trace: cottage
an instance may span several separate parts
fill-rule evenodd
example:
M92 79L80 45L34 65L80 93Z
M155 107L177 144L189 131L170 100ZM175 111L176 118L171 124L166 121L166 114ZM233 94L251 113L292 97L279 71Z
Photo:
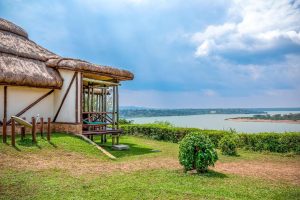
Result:
M18 26L4 19L0 19L0 126L5 122L9 126L11 116L25 117L27 119L38 115L52 120L52 128L54 131L69 132L88 135L101 134L112 134L121 132L118 125L119 111L119 86L121 81L132 80L134 77L132 73L128 71L106 66L93 64L86 61L70 58L65 58L53 53L30 40L25 30Z

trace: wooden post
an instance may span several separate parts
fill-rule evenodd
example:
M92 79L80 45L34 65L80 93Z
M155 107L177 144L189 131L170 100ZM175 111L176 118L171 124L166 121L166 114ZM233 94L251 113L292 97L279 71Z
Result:
M75 97L76 95L75 106L75 116L76 120L75 118L76 123L78 123L78 108L79 104L78 97L79 99L78 92L78 74L76 74L75 83L76 81L75 86L76 93Z
M96 94L96 107L95 111L98 112L99 112L98 107L99 109L99 94Z
M87 104L87 111L90 112L90 86L88 83L88 91Z
M101 112L103 113L104 111L104 90L105 92L104 88L100 89L102 90L101 95ZM104 122L104 117L103 116L104 114L101 114L101 121Z
M7 121L5 117L3 119L3 138L2 136L3 143L6 143L7 141L7 128L6 123Z
M119 93L118 86L116 86L116 108L117 112L116 110L117 118L116 120L117 122L116 121L117 129L119 129Z
M83 118L82 113L84 109L85 102L84 98L85 100L84 89L83 84L83 80L82 76L83 78L82 71L80 74L80 123L82 123L83 119L82 120L82 116Z
M43 137L44 123L44 119L42 118L44 117L40 118L40 131L41 137Z
M115 104L116 102L115 97L117 96L115 94L116 90L114 85L113 88L112 101L113 105L112 114L113 112L112 117L112 124L113 122L112 127L113 131L115 128L115 118L116 114L115 116L116 108L115 110L116 106Z
M85 97L86 97L85 93L85 89L84 86L82 92L83 90L82 99L83 104L82 102L83 105L83 109L82 109L84 113L86 110L86 104Z
M32 117L32 142L36 143L36 121L35 117Z
M50 141L51 129L51 118L48 118L47 129L47 140Z
M88 82L88 91L87 104L87 111L90 112L90 85ZM90 116L91 116L89 112L88 117L88 121L90 121ZM91 129L89 128L88 128L89 130Z
M104 88L105 86L104 100L103 104L104 106L104 111L102 112L105 112L104 116L105 114L103 122L106 123L107 123L106 119L107 105L107 95L106 94L107 90L105 85ZM106 130L106 125L104 126L105 128Z
M15 121L12 117L11 120L11 145L15 147Z
M25 136L26 129L23 125L20 129L21 131L21 140L24 140Z
M26 128L27 127L23 126L21 128L21 140L24 140L26 132ZM21 118L24 120L26 120L26 117Z
M7 86L4 86L4 113L2 114L4 114L3 118L4 116L3 121L3 143L6 143L7 141L7 125L6 127L7 123Z
M92 86L91 91L92 92L91 97L91 112L94 112L94 87L92 82Z

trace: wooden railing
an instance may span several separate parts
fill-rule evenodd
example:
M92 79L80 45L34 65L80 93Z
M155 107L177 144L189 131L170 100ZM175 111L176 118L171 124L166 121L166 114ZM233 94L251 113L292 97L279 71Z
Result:
M118 112L84 112L82 113L83 117L83 121L84 120L91 122L103 122L105 126L106 125L112 125L113 130L114 129L116 128L118 129L119 127L117 117Z

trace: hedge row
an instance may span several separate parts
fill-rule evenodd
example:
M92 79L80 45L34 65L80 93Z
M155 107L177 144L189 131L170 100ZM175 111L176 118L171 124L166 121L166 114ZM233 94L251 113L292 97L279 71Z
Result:
M238 147L243 148L248 150L259 151L266 151L284 153L290 152L294 152L300 155L300 132L290 132L286 133L261 133L253 134L239 133L235 133L238 139ZM233 133L229 131L219 130L204 130L196 128L181 128L161 125L155 124L129 124L127 125L122 125L122 130L123 128L125 134L132 135L142 136L150 138L157 140L168 141L172 142L177 143L187 134L191 132L200 131L204 134L207 135L217 148L219 142L224 135Z

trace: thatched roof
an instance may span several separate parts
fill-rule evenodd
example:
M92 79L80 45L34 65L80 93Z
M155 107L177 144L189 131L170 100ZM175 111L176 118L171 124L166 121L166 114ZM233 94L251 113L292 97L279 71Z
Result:
M121 81L124 80L132 80L134 76L128 71L106 66L92 64L88 62L76 59L67 58L63 58L38 45L29 39L28 38L28 33L20 27L4 19L0 19L0 85L12 85L36 87L55 88L61 88L63 81L57 69L63 69L82 72L87 76L94 76L97 78L103 78L107 80Z
M117 80L132 80L134 76L132 73L126 70L123 70L107 66L93 64L82 60L69 58L63 58L57 59L53 58L55 59L49 59L46 63L47 66L60 69L66 69L74 71L80 71L86 73L94 73L98 75L105 76L113 78Z
M10 54L0 53L0 84L9 85L28 86L32 87L51 88L60 88L63 83L62 79L57 71L50 68L46 66L44 62L37 60L20 57Z
M14 33L18 35L22 36L26 38L28 38L28 35L26 31L20 27L4 19L0 18L0 24L1 30L3 30L9 32Z

